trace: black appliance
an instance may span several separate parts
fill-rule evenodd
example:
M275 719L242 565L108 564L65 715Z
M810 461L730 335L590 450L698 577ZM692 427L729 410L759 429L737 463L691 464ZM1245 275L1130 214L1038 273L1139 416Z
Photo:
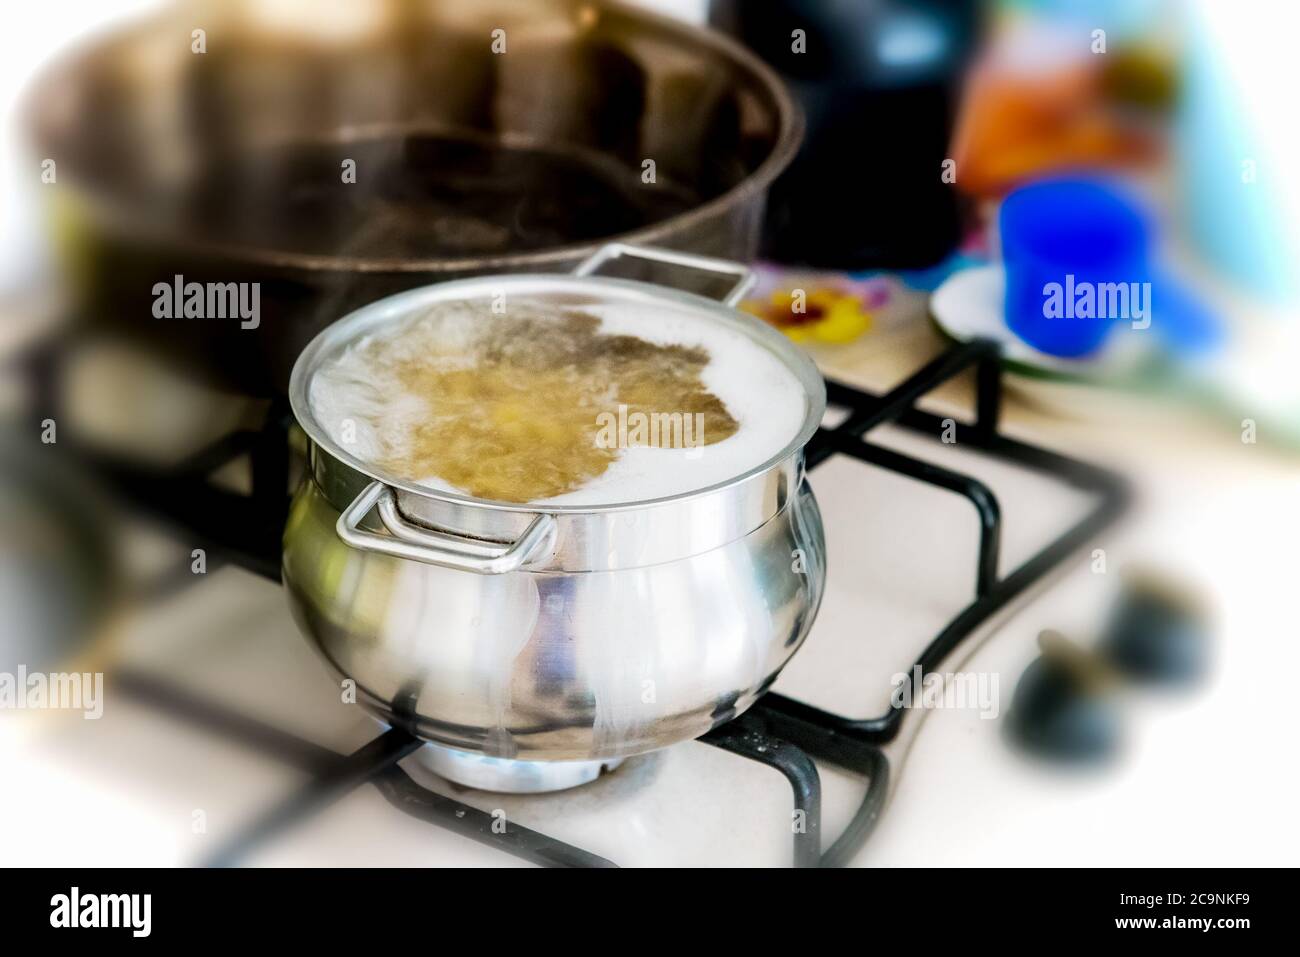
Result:
M741 40L781 74L806 114L807 130L804 146L770 194L764 239L764 254L778 261L847 270L923 268L939 262L957 245L962 225L956 186L942 178L957 107L957 87L977 40L981 20L978 0L711 0L711 24Z

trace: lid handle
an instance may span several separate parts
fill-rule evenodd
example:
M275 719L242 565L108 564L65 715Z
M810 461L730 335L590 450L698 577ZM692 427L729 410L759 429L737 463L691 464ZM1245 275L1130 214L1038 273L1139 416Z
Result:
M725 305L734 306L753 285L756 277L753 270L742 263L658 247L644 247L615 242L604 245L575 268L574 275L581 276L593 275L605 263L623 256L685 267L718 274L734 276L738 280L721 300Z

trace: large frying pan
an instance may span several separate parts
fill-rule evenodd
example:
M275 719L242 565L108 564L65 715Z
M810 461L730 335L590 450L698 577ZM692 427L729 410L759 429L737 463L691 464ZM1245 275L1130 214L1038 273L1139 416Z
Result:
M51 201L54 235L83 320L126 332L226 390L255 396L282 393L296 354L322 327L361 304L431 281L484 273L566 270L611 237L744 260L754 256L767 188L798 148L802 118L774 74L751 54L720 35L612 4L564 0L395 0L331 5L291 0L185 2L64 58L38 78L26 106L37 156L56 160L57 186L42 188ZM260 283L258 328L231 318L155 318L156 283ZM355 182L343 182L348 159L356 162Z

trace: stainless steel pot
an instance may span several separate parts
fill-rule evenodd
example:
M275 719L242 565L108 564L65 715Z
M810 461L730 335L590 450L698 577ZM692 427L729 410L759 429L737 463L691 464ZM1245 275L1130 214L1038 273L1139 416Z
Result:
M282 396L294 360L308 341L337 316L394 293L440 281L487 273L567 272L605 241L618 240L748 260L756 253L767 188L793 157L801 137L802 115L771 68L725 36L605 0L377 0L362 4L303 4L252 0L179 0L150 17L104 36L51 64L32 87L24 110L35 160L56 160L58 189L42 189L67 286L86 324L136 341L194 376L243 395ZM259 283L261 317L256 329L227 321L163 321L153 318L153 285L180 275L190 282ZM617 204L595 201L602 187L648 207L634 216L608 218ZM192 53L191 30L206 28L208 52ZM568 192L554 170L585 171ZM339 181L344 159L356 162L355 182ZM571 222L550 215L570 208L586 212ZM655 162L655 184L643 182L647 160Z
M341 677L354 679L359 700L388 722L403 724L437 746L424 749L437 771L462 783L499 790L548 790L587 781L610 762L700 735L743 712L770 684L807 635L824 590L825 548L820 514L803 472L803 447L816 429L825 407L825 386L813 363L778 332L731 307L752 279L746 267L704 257L615 245L600 250L571 276L527 275L463 279L402 293L360 309L325 330L303 351L292 372L290 396L297 419L311 440L310 474L297 493L284 537L283 576L297 620ZM762 464L712 487L668 498L589 507L510 505L434 490L387 475L335 444L314 417L308 397L311 376L325 358L357 338L438 302L485 294L486 289L514 296L559 294L610 303L683 305L751 338L787 364L805 388L808 406L802 429L788 445ZM622 256L728 273L739 281L723 302L649 283L592 275L603 263Z

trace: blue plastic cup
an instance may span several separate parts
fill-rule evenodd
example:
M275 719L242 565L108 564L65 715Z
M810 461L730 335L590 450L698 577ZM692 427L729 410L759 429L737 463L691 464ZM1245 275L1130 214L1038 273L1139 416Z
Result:
M1151 316L1150 276L1147 227L1142 213L1121 191L1095 179L1057 179L1037 182L1007 195L1000 210L1000 237L1006 277L1005 320L1009 328L1025 342L1043 353L1064 357L1085 357L1101 347L1116 320L1137 319L1140 310Z

